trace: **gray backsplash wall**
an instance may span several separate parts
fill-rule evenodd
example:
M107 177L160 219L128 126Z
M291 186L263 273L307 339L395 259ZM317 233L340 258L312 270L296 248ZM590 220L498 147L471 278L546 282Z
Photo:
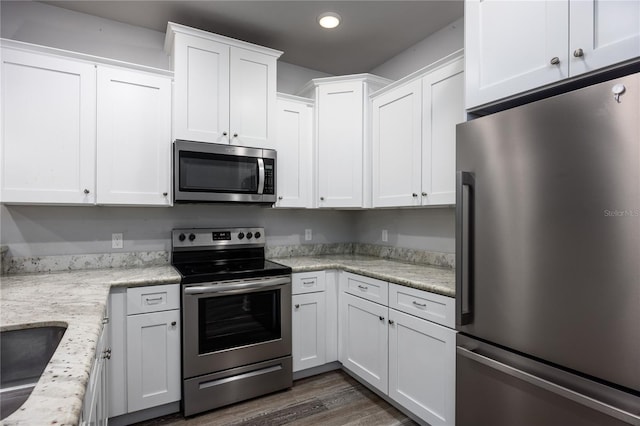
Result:
M173 228L186 227L208 227L263 226L266 230L267 242L269 246L353 242L356 238L353 222L353 212L326 210L286 210L263 208L256 206L210 205L180 205L170 208L98 207L12 206L0 206L0 244L9 246L9 256L20 257L113 252L170 251L169 233ZM111 234L122 232L124 237L124 249L111 249ZM305 229L312 229L313 239L309 242L304 240Z
M380 209L357 212L355 218L355 229L358 243L384 245L413 249L449 253L455 253L455 209L450 207L443 208ZM388 242L382 242L382 229L388 230Z

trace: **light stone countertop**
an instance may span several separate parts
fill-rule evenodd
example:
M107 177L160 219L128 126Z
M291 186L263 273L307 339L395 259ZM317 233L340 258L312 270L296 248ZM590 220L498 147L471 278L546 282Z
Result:
M39 424L78 425L89 375L95 356L97 340L102 330L102 321L111 287L130 287L179 283L180 276L171 265L145 268L94 270L8 276L0 276L0 331L51 325L67 327L64 336L32 393L22 407L2 421L2 425L28 425Z
M455 297L455 273L453 269L437 267L421 264L408 263L395 260L384 259L379 257L360 255L322 255L318 256L307 256L280 258L271 258L272 261L291 267L293 272L304 272L321 270L336 269L354 273L446 296Z

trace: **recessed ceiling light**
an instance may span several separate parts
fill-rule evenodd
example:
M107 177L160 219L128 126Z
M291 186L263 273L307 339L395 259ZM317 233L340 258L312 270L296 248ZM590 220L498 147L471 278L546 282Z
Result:
M324 28L331 29L336 27L340 24L341 18L339 14L332 12L326 12L318 16L318 23Z

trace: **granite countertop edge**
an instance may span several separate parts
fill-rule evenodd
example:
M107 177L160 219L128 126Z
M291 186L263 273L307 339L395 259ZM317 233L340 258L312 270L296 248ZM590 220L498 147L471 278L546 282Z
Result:
M180 283L180 275L171 265L124 269L101 269L2 276L0 288L0 330L5 331L43 326L65 326L67 329L59 345L29 398L18 410L3 420L2 425L22 425L40 423L63 425L75 425L79 423L84 398L91 368L94 362L96 345L103 328L102 320L105 314L110 289ZM324 270L341 270L366 276L451 297L455 296L452 270L360 255L332 255L328 256L307 256L269 259L275 262L291 267L294 273ZM429 274L436 274L441 282L432 282Z

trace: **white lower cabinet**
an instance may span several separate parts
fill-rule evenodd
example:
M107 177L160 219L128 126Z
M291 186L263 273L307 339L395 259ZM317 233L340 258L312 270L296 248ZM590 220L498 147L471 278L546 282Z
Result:
M115 417L176 402L181 399L181 347L180 284L161 285L112 290L110 297L112 308L112 355L113 367L109 374L109 382L111 386L109 417Z
M108 319L104 321L104 326L96 344L95 358L90 371L87 387L84 398L80 424L94 426L107 425L109 413L108 372L109 371L107 362L111 355L111 351L109 347L109 338Z
M362 379L382 392L387 394L388 380L388 346L387 307L344 292L341 307L340 335L341 347L341 361L344 366Z
M291 296L293 309L292 316L292 343L293 371L295 372L309 368L316 367L325 364L325 337L326 333L325 296L324 292L316 292Z
M345 368L404 408L431 425L455 425L455 343L456 331L446 326L453 326L455 299L344 272L340 280L340 311L339 324L340 360ZM359 285L352 285L358 276L365 287L373 285L382 293L389 296L374 303Z
M455 412L455 331L428 321L389 308L389 383L388 394L392 399L432 425L453 425Z

